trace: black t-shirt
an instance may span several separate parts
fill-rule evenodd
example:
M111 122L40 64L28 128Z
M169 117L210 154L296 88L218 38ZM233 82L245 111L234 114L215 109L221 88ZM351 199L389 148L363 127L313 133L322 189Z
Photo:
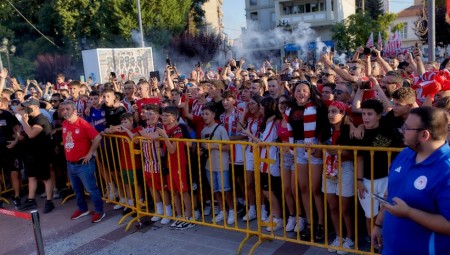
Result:
M124 113L128 111L122 106L116 107L109 107L103 104L101 108L105 113L106 127L121 125L120 116Z
M403 118L395 116L393 110L390 110L386 115L381 118L380 122L380 126L381 126L386 129L393 130L394 133L398 138L399 139L403 140L403 135L400 130L404 123L404 122Z
M380 147L386 148L391 147L397 148L402 147L403 141L395 134L394 130L386 128L379 126L378 128L372 129L366 129L364 133L364 138L361 140L355 140L354 143L361 146ZM384 178L388 176L388 153L380 151L378 153L377 150L374 154L374 179ZM364 160L364 172L363 176L367 179L371 179L371 160L370 151L358 151L358 156L362 156ZM391 153L391 161L393 160L398 153Z
M0 111L0 149L5 147L7 145L7 141L15 140L14 139L14 132L13 127L20 124L16 117L11 113L9 111L1 110Z
M215 102L214 100L214 105L216 109L215 120L221 121L220 120L220 115L225 112L225 110L222 102L223 100L218 101L220 102Z
M39 155L44 156L42 155L50 156L49 152L51 151L51 132L52 130L51 125L47 118L42 114L37 115L39 116L33 117L29 117L28 123L30 127L37 125L41 126L43 129L36 137L32 138L26 137L25 142L25 146L24 148L27 154Z
M64 120L64 118L59 116L58 111L59 110L55 110L55 111L53 114L53 120L52 125L53 129L62 128L62 124ZM61 144L63 140L62 137L62 130L60 130L56 132L55 133L53 136L53 140L55 144L55 145L63 147L62 146L62 144Z
M292 127L294 140L304 140L304 114L305 106L300 106L296 104L294 104L291 109L291 111L288 117L288 121L291 126Z

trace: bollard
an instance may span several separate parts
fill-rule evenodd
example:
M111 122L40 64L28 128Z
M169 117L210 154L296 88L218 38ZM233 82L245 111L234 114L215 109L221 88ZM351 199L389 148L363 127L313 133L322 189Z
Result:
M33 210L32 212L31 210L31 215L36 244L37 252L38 255L45 255L43 240L40 225L39 214L37 210Z

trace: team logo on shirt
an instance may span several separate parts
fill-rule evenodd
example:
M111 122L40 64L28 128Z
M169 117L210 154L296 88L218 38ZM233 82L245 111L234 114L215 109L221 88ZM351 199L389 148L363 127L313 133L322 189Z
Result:
M101 114L102 117L106 116L105 115L105 111L102 111Z
M425 176L420 176L415 180L414 185L414 187L419 190L423 190L426 186L427 184L427 177Z
M63 133L66 133L66 128L63 128Z
M67 152L70 152L74 147L74 142L72 136L72 132L68 132L66 138L65 142L64 147Z
M75 134L79 134L80 130L79 132L79 129L76 129L75 132Z

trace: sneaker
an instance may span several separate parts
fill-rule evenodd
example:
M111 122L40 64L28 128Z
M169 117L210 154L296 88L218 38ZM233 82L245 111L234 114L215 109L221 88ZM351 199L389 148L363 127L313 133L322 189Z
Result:
M354 242L349 238L345 238L343 241L342 247L347 249L351 249L354 245ZM348 252L344 251L339 251L338 249L337 254L348 254Z
M169 227L171 229L176 229L178 225L182 223L182 221L177 220L173 222ZM176 218L181 218L181 216L177 216Z
M115 210L118 210L123 208L123 206L119 204L117 204L113 206L114 211Z
M229 211L227 219L227 224L229 225L233 225L235 222L235 214L234 210L229 210Z
M190 222L181 222L181 223L177 225L176 229L179 230L184 230L189 229L195 227L195 224L194 224ZM192 220L192 217L188 219L188 220Z
M263 221L267 221L269 218L268 212L265 210L263 210L261 214L261 220Z
M153 216L151 219L152 222L156 222L161 220L161 217L157 216Z
M171 221L171 219L167 218L162 218L160 222L162 225L166 225L170 223Z
M309 241L311 237L311 231L310 226L311 225L307 224L306 225L302 231L300 231L300 236L302 240Z
M19 197L15 197L14 199L13 197L13 202L16 208L18 208L21 204L21 198Z
M75 220L88 215L92 213L89 211L84 211L78 210L76 211L75 211L71 217L72 220Z
M211 214L212 206L211 208L211 203L212 202L208 201L205 203L204 214L206 216L207 216Z
M200 219L201 215L199 210L194 210L194 218L196 221Z
M340 238L341 237L337 236L336 237L332 243L329 245L332 247L339 247ZM329 247L328 252L333 253L337 252L337 250L332 248L330 248Z
M295 232L303 231L307 222L305 218L301 217L299 217L294 229Z
M281 218L277 218L273 217L273 220L268 224L270 224L266 229L266 231L271 232L273 231L274 232L282 228L283 224L283 220Z
M325 226L321 225L318 224L316 228L315 235L315 241L323 241L324 239L325 232L324 227Z
M215 218L213 216L212 222L214 223L218 223L223 221L224 219L224 212L222 211L220 211L219 214L216 215Z
M296 220L295 216L289 216L288 220L287 221L286 228L286 232L290 232L294 230L296 226Z
M256 210L254 209L249 209L248 213L242 218L244 221L248 221L246 220L250 221L256 218Z
M102 212L104 213L101 213L95 212L93 215L91 222L93 223L97 223L101 221L106 215L106 213Z
M61 198L61 196L58 190L56 188L53 192L53 199L57 199Z
M52 201L47 200L45 204L45 206L43 210L44 215L45 214L51 212L55 207Z
M41 194L40 197L42 198L46 198L47 196L45 192Z
M32 210L37 208L37 205L35 199L28 199L19 207L18 208L19 210L24 211Z

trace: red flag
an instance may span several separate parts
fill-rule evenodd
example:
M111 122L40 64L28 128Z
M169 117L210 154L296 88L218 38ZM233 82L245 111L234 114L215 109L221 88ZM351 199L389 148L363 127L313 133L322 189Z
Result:
M370 34L370 36L366 44L367 49L368 48L372 48L374 47L373 32Z

